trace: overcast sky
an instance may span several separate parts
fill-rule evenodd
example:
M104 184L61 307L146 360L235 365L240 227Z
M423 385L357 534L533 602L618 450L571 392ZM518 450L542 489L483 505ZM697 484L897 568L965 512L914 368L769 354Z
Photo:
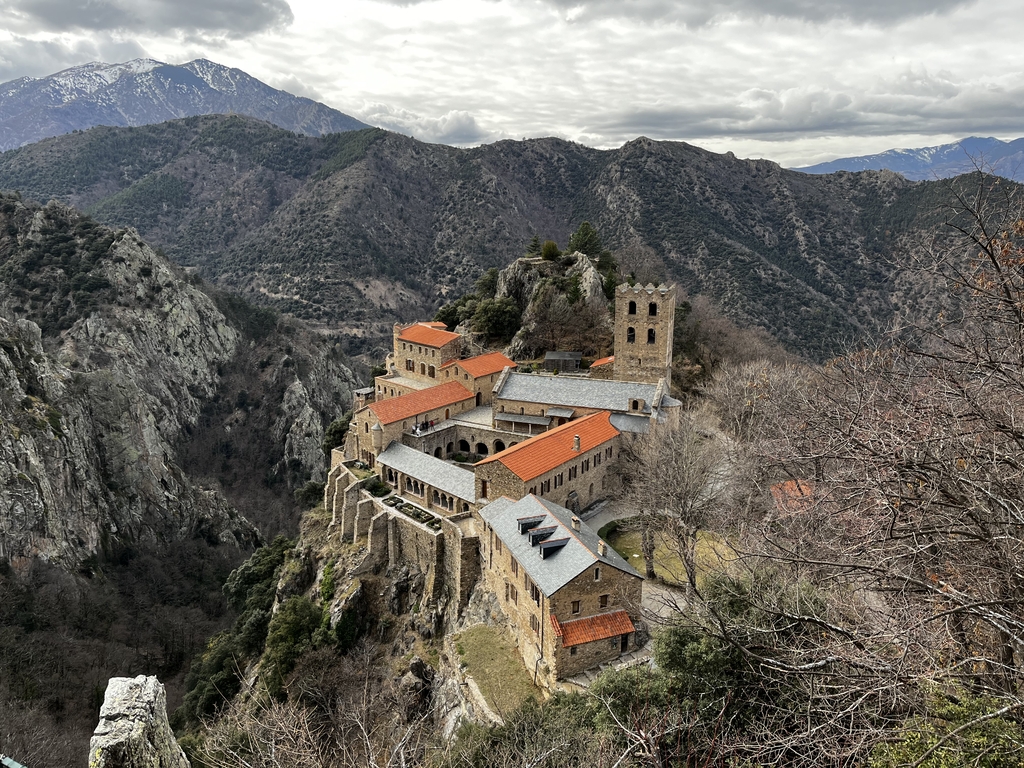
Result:
M428 141L470 145L506 138L558 136L596 147L616 147L638 136L687 141L711 150L772 159L789 166L900 147L928 146L972 135L1014 138L1024 135L1024 58L1019 47L1024 31L1020 0L719 0L340 0L331 3L303 0L0 0L0 81L47 74L93 60L116 62L144 56L176 64L200 57L239 68L276 87L314 98L360 119Z

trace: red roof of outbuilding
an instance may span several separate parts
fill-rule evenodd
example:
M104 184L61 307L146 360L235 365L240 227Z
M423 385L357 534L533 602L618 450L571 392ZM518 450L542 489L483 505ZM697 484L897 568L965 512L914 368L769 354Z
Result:
M602 640L634 632L635 628L626 611L619 609L609 612L590 617L563 622L559 622L555 615L551 615L551 622L557 636L561 637L563 647L569 647Z
M460 338L459 334L443 330L444 326L438 328L434 323L417 323L401 331L398 338L403 341L439 348L450 342Z
M590 365L590 368L594 368L614 362L615 357L614 355L602 358L595 361Z
M610 423L608 411L599 411L593 414L574 420L536 436L480 461L478 465L494 462L500 462L525 482L538 477L604 443L621 433ZM573 451L575 435L580 437L580 451ZM494 414L500 420L501 414Z
M474 395L458 382L450 382L422 390L372 403L368 406L382 424L388 424L424 414L430 411L470 399L474 399Z
M477 378L502 371L506 366L515 368L518 364L499 352L492 352L469 358L452 360L446 363L441 367L446 367L458 364L473 378Z

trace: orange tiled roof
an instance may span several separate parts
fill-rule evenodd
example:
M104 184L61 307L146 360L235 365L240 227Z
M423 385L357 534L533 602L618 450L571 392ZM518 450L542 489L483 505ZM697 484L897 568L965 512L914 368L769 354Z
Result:
M502 371L507 366L514 367L518 366L515 362L499 352L492 352L465 359L457 359L449 361L442 366L442 368L458 364L474 379Z
M551 615L551 622L557 636L561 637L563 648L611 638L634 632L635 628L626 611L619 609L613 611L581 619L559 622L555 615Z
M784 482L771 486L771 493L777 508L780 512L797 513L806 511L814 504L814 486L812 482L805 480L789 480Z
M469 399L474 399L474 395L458 382L450 382L422 390L372 403L368 406L382 424L388 424L424 414L430 411Z
M448 329L447 328L447 324L443 322L437 321L425 321L417 324L433 328L444 330Z
M434 323L418 323L401 331L398 338L403 341L439 348L452 341L460 338L459 334L454 333L444 330L444 326L438 328Z
M493 455L477 463L500 462L525 482L540 476L569 461L575 456L580 456L621 433L610 423L608 411L598 412L566 423ZM574 438L577 434L580 438L580 448L578 452L573 450Z
M614 355L605 357L595 361L590 365L590 368L598 367L600 366L609 364L614 362L615 356Z

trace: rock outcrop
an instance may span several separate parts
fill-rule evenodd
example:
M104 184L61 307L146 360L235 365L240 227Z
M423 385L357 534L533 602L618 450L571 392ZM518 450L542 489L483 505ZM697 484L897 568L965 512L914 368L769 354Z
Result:
M100 719L90 743L88 768L190 768L190 763L175 739L167 718L165 689L155 676L140 676L133 678L113 678L109 680L100 714Z
M35 557L74 571L90 556L113 553L122 545L158 546L162 542L196 537L245 548L258 541L256 529L215 490L200 487L195 478L214 488L225 486L217 474L226 453L225 438L244 416L265 442L265 473L276 460L285 495L308 479L323 479L322 443L325 424L348 408L353 376L326 344L306 339L312 335L292 325L278 348L264 350L243 321L260 310L234 303L230 318L205 291L127 229L114 233L57 202L40 208L0 195L0 557L19 570ZM200 432L207 435L207 454L197 460L193 443ZM261 391L258 403L246 405L241 393ZM226 416L218 421L220 403L230 402ZM259 488L263 474L246 481Z

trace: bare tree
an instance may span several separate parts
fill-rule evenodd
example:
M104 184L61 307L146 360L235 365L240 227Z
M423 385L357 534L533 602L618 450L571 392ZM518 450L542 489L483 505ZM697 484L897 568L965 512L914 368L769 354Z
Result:
M691 590L696 590L696 547L699 532L708 526L719 510L727 487L726 456L721 437L696 424L692 418L687 418L679 425L658 424L638 440L626 455L622 469L626 481L622 496L625 503L638 511L632 523L639 528L647 578L656 578L654 563L657 534L664 534L664 540L676 546L684 567L684 577Z

